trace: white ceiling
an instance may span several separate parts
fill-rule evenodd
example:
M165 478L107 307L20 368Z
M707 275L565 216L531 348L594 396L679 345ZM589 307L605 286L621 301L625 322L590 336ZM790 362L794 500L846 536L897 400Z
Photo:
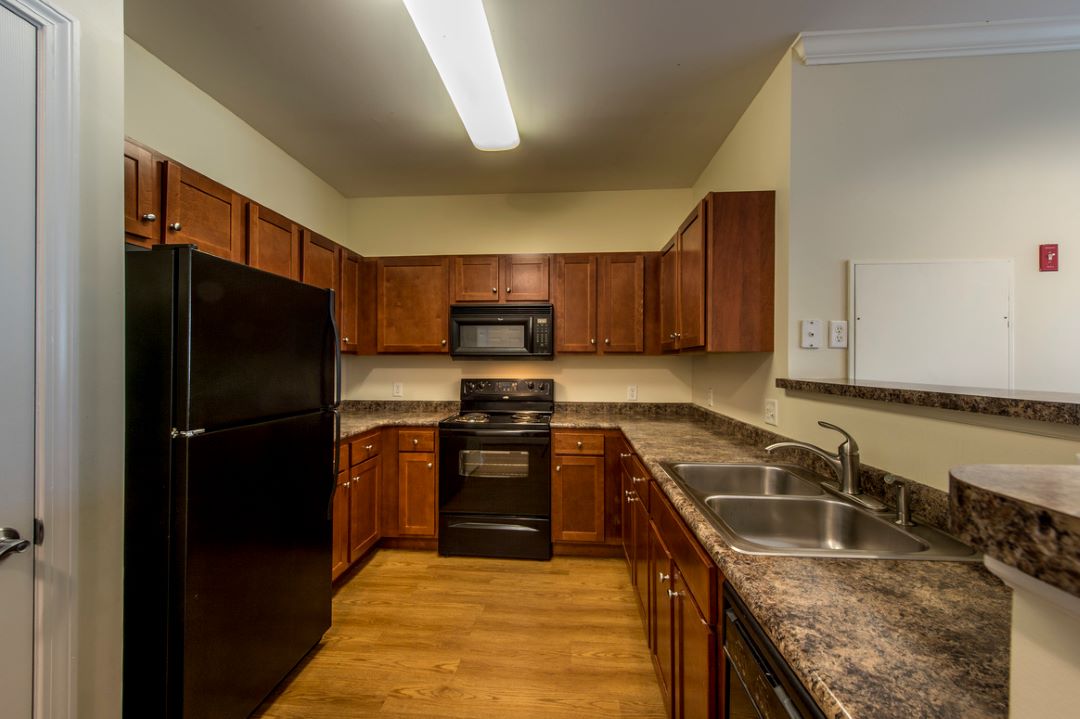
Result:
M519 149L488 154L474 149L400 0L125 0L126 33L347 196L366 196L600 190L687 187L693 182L799 32L1076 15L1080 0L484 0L522 140Z

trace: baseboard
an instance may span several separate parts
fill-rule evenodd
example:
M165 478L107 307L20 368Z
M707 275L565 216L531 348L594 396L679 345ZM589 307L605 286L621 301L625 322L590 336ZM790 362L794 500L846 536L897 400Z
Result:
M618 545L608 545L565 543L553 543L553 556L572 556L606 558L614 558L623 556L622 546Z

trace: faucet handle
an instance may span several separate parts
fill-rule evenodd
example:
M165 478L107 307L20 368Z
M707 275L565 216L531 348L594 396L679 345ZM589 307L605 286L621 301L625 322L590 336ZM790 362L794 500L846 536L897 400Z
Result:
M851 454L858 453L859 449L858 445L852 436L846 431L838 426L822 420L818 422L819 426L838 432L844 436L845 440L839 448L842 454L844 444L848 444L847 452Z

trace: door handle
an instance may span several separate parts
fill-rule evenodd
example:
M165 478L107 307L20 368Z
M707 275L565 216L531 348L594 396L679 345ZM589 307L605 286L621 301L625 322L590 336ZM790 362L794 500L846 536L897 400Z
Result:
M7 555L25 552L29 548L31 544L30 540L22 539L17 530L10 528L0 528L0 560L6 559Z

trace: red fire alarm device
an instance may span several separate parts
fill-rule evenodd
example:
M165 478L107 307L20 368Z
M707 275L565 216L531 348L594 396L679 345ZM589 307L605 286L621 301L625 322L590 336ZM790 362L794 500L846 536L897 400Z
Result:
M1059 257L1058 248L1058 244L1043 244L1039 246L1039 269L1041 272L1054 271L1058 271Z

